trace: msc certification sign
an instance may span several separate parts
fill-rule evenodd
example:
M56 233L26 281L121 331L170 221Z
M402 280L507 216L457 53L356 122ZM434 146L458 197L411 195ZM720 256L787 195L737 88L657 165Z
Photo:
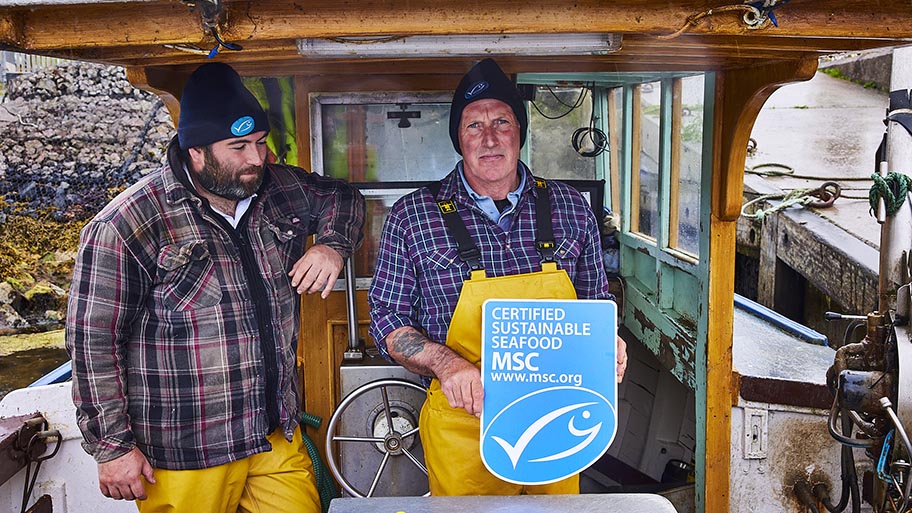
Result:
M481 457L488 470L501 479L517 484L546 484L569 477L585 469L603 455L615 437L617 426L616 342L616 304L611 301L589 300L487 300L483 306L482 361L482 379L485 393L481 424Z

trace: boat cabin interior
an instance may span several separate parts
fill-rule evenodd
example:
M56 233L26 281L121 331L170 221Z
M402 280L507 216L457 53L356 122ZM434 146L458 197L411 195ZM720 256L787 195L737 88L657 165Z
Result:
M458 160L447 134L450 98L461 76L477 61L491 55L515 81L528 104L531 128L521 156L537 176L571 181L585 193L604 228L606 265L618 301L621 332L630 345L631 364L621 389L618 437L593 478L614 490L637 491L662 482L662 475L677 469L681 483L691 482L687 510L704 512L749 511L768 500L772 511L804 511L791 490L807 465L817 464L817 452L775 448L774 436L800 447L802 439L824 443L838 467L839 449L821 422L813 430L777 435L776 419L830 408L815 394L825 387L825 376L769 378L796 338L792 330L781 346L755 346L760 330L736 333L739 316L734 294L736 223L741 211L745 157L753 122L767 98L781 85L812 78L823 55L908 44L912 39L912 6L906 1L769 0L743 3L720 1L522 1L384 0L379 2L254 0L4 0L0 6L0 49L124 67L130 83L159 96L177 124L181 88L194 68L212 59L232 65L268 111L272 128L268 142L274 159L358 184L368 201L364 243L352 259L350 277L326 301L315 295L302 297L299 357L305 411L329 420L348 393L374 378L397 377L399 371L378 361L372 378L344 376L372 357L366 296L385 214L397 198L425 182L442 178ZM764 355L743 357L756 367L736 369L738 340ZM308 432L322 448L328 432L326 423ZM778 417L770 404L788 405ZM366 346L360 360L351 353ZM838 489L838 470L830 478Z

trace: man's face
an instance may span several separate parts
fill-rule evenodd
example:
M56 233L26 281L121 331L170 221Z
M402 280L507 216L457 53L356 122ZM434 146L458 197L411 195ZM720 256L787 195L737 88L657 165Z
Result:
M215 195L230 200L236 201L249 197L258 190L263 181L265 156L267 151L265 130L242 137L222 140L202 148L194 148L190 150L194 178L198 185Z
M469 184L480 194L489 195L484 190L491 190L492 185L497 191L508 185L512 191L517 181L517 165L520 148L520 129L519 124L510 106L500 100L492 99L485 99L471 103L463 110L459 127L458 137L464 160L464 170Z

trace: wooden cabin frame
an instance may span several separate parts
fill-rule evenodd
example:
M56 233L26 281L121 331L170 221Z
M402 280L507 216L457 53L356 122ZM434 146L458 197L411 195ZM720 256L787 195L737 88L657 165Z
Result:
M698 510L710 512L728 511L731 439L731 413L739 387L732 370L733 299L736 225L742 202L743 170L750 131L761 106L781 84L812 78L821 55L912 43L912 5L909 1L799 0L772 2L778 26L768 22L754 28L746 26L736 2L708 1L577 0L573 2L533 0L524 1L382 0L375 2L337 0L280 1L78 0L5 0L0 3L0 49L124 66L132 84L160 95L177 124L181 86L193 69L207 58L188 50L213 48L215 41L200 12L206 4L221 4L221 13L211 21L223 40L242 44L243 51L223 50L216 59L230 63L244 76L292 76L294 86L299 162L310 163L310 93L390 90L409 91L451 91L477 56L412 59L379 58L307 59L297 53L296 39L313 38L473 34L530 34L611 33L623 36L622 50L607 55L568 57L503 56L497 59L507 73L710 72L713 103L708 185L703 189L708 216L700 258L707 280L699 294L706 310L692 361L697 401ZM327 417L339 399L337 374L346 342L345 302L339 293L327 301L305 297L300 357L307 411ZM612 204L624 203L617 188L611 187ZM358 292L362 312L366 312L365 292ZM366 316L362 315L359 328L366 337Z

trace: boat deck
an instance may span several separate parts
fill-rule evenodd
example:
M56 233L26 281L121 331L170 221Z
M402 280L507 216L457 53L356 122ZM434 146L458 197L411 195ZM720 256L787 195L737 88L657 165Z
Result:
M862 314L875 309L877 297L880 225L869 213L868 192L873 182L869 178L874 170L874 155L883 137L885 126L883 120L888 104L888 94L818 72L810 81L783 86L772 95L761 111L752 131L757 150L746 159L746 168L758 171L780 171L787 165L796 176L764 176L746 172L744 184L745 201L761 194L773 194L820 186L827 181L836 181L842 188L842 194L830 208L790 207L761 221L742 217L738 223L738 248L740 253L756 259L756 270L744 272L736 291L827 335L835 345L840 345L848 321L824 322L823 311L831 310L852 314ZM813 288L811 293L801 292L805 285ZM756 279L756 288L748 278Z
M874 154L880 143L885 129L883 119L889 102L887 94L818 72L810 81L784 86L774 93L763 107L752 130L752 137L757 143L756 154L747 157L746 166L750 168L763 164L774 163L790 166L795 174L821 177L817 180L787 177L762 177L762 181L768 185L784 191L800 188L818 187L823 181L836 181L843 187L843 194L830 209L814 209L818 215L850 233L876 250L879 246L879 225L869 213L867 197L871 182L868 178L874 170ZM861 181L845 179L866 179Z

